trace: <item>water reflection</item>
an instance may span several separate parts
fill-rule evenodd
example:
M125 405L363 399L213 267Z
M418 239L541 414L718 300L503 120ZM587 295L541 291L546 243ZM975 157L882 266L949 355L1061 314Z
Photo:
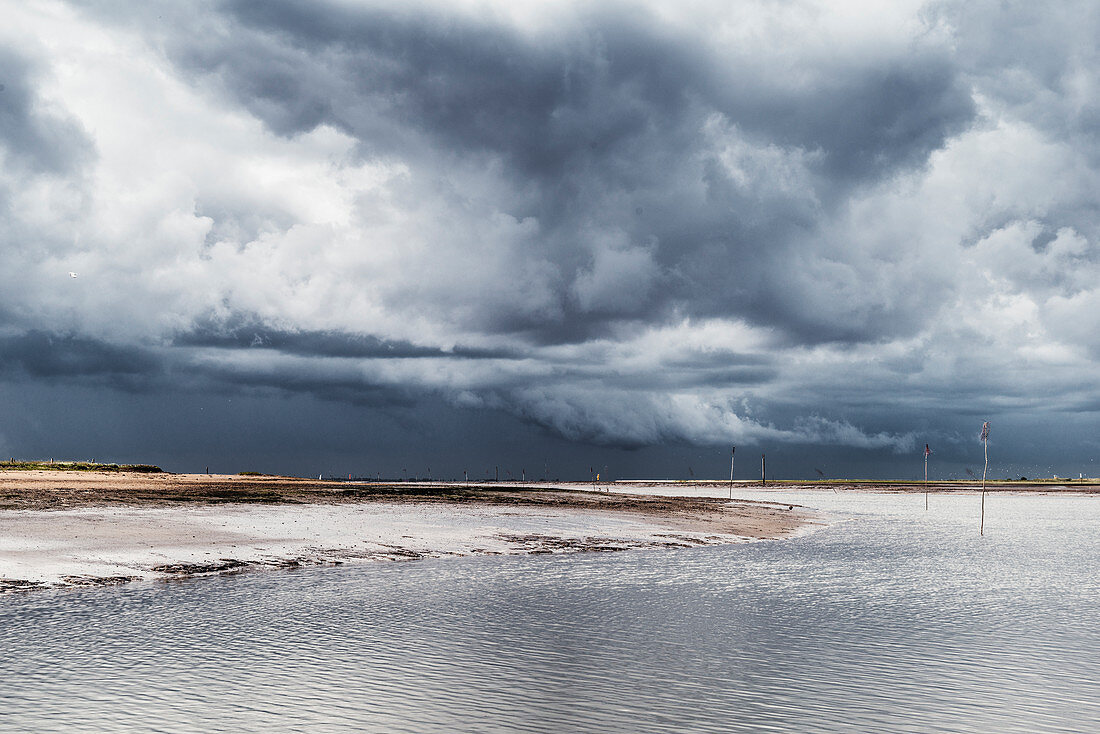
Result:
M987 500L987 535L979 539L970 508L977 497L934 497L926 514L921 496L837 496L789 497L851 519L820 533L791 541L744 546L560 557L482 558L253 574L175 583L13 595L1 598L0 731L454 732L675 731L1078 732L1098 729L1099 669L1095 527L1100 505L1092 498L998 497Z

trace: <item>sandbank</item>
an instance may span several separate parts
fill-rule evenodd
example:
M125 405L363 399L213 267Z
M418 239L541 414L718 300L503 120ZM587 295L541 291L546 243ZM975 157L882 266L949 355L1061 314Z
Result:
M585 552L678 548L784 538L818 523L813 512L789 503L741 501L715 498L653 496L616 487L614 493L550 484L381 483L320 481L285 477L40 471L0 471L0 591L161 579L253 569L459 556Z

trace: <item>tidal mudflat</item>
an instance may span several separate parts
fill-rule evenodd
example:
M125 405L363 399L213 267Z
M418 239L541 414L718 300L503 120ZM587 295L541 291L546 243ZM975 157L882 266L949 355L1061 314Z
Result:
M76 585L106 584L257 569L455 556L564 553L689 547L785 537L814 522L812 513L787 502L660 497L642 494L604 493L542 485L395 484L328 482L278 477L262 477L41 471L0 473L0 591Z

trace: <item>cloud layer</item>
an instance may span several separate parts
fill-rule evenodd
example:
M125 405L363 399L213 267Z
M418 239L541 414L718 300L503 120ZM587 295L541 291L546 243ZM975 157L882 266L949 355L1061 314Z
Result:
M1052 11L1004 3L896 3L885 9L832 3L690 3L675 11L663 3L505 3L237 2L33 3L10 6L0 41L0 247L10 277L0 296L0 377L7 381L172 395L272 391L362 406L500 412L574 444L625 447L742 443L832 446L867 452L912 452L927 440L960 445L977 416L1029 415L1044 425L1070 414L1090 426L1100 401L1100 271L1097 192L1100 188L1099 13L1089 2ZM1079 443L1072 456L1082 462L1094 447ZM9 444L19 431L0 423Z

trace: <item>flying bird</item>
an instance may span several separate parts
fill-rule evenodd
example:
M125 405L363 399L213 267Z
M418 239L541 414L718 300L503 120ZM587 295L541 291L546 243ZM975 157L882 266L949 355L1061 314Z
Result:
M77 273L75 272L71 272L71 270L68 274L70 278L77 278Z

